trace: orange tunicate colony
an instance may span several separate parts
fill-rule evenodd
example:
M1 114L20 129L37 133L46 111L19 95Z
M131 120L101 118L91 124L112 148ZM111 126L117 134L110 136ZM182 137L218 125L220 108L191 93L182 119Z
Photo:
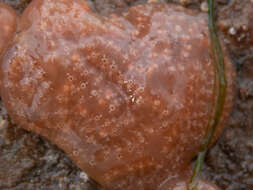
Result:
M16 29L16 24L17 26L16 19L16 15L13 9L12 9L8 6L7 5L0 2L0 56L2 55L4 50L7 46L8 42L12 39L15 33Z
M111 190L166 190L170 187L163 186L168 180L180 175L190 164L191 160L198 152L204 137L214 98L214 68L210 54L210 46L207 15L188 10L179 6L157 3L153 3L135 6L126 11L108 16L101 16L91 12L84 0L34 0L21 16L16 35L2 57L0 73L0 86L2 99L12 119L23 128L42 135L63 149L76 164L92 178L105 188ZM226 102L222 118L216 136L220 133L232 107L234 70L231 63L226 55L225 64L228 83ZM12 35L15 26L8 28L8 23L1 27L0 45L1 49L7 38L2 39L2 34ZM0 7L0 23L5 22L1 13L6 8Z

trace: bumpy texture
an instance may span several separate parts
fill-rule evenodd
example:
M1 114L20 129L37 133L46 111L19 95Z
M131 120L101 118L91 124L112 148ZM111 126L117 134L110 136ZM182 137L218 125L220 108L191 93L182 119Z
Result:
M164 4L153 4L141 5L131 8L120 15L113 14L108 17L102 17L90 12L86 2L79 0L36 0L31 3L22 16L17 34L11 46L2 59L0 74L1 96L8 111L14 121L24 128L35 132L44 136L56 144L68 154L80 168L104 187L111 189L121 189L130 190L137 189L154 190L159 188L168 177L176 175L185 170L193 157L197 153L206 131L206 127L211 110L213 99L214 71L210 54L207 21L206 15L193 12L180 7ZM221 124L218 132L222 130L222 126L232 107L234 71L231 64L226 57L226 67L228 82L227 98Z

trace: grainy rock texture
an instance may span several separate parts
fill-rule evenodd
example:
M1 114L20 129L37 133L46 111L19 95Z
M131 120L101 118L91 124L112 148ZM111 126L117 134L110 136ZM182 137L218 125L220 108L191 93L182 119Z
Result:
M35 135L25 132L21 129L11 126L8 121L4 119L2 123L0 142L1 147L0 157L4 164L3 165L4 170L0 170L0 188L6 190L26 189L30 190L39 189L92 189L84 183L85 175L78 170L59 150L46 141ZM224 189L236 190L239 189L252 189L252 127L252 93L253 89L251 84L252 78L252 66L250 58L242 54L242 50L238 48L240 44L229 44L232 56L237 65L239 75L238 80L240 95L237 100L237 104L234 113L231 118L229 128L215 148L211 150L207 163L205 175L217 183ZM124 9L128 6L140 2L134 1L122 1L122 9L114 6L118 1L112 1L105 2L101 1L94 2L90 2L93 7L98 7L98 4L103 4L97 11L103 11L103 8L110 7L110 11ZM237 5L242 8L239 10L233 7L227 10L228 13L226 19L232 22L232 15L236 15L233 13L243 11L243 7L250 5L250 0L245 3L242 1L237 1ZM201 5L197 2L193 2L194 8L199 8ZM248 17L245 15L241 19L247 22ZM22 5L21 1L16 1L18 5ZM246 49L252 47L249 45L245 45ZM6 175L7 170L12 175ZM231 43L230 38L226 42ZM224 37L228 37L227 32ZM15 1L9 1L11 4ZM6 118L6 114L2 115ZM241 151L238 153L239 147ZM21 155L16 157L13 155ZM234 48L237 48L235 52Z

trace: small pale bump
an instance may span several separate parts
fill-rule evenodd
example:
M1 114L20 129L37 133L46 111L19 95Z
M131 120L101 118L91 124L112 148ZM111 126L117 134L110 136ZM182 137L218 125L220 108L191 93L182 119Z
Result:
M109 113L114 112L116 110L116 106L112 104L110 104L109 107Z
M73 156L76 157L80 155L80 154L78 150L74 150L73 152Z
M104 138L108 135L105 131L101 130L99 133L100 136Z
M136 101L136 104L139 105L144 103L144 100L142 96L139 96Z
M168 126L168 123L169 125L168 121L163 121L162 124L163 125L160 127L165 128Z
M160 106L161 103L160 100L155 100L154 103L155 106Z
M73 53L72 57L71 58L73 62L80 62L81 59L79 54L77 53Z
M191 44L187 44L186 46L185 44L185 49L189 51L192 50L192 45Z
M176 25L175 28L176 32L182 32L182 27L180 25Z
M65 84L63 88L63 91L66 93L70 92L70 85L69 84Z
M186 58L188 58L190 56L189 52L185 51L183 53L183 57Z
M80 86L81 86L82 89L85 89L87 86L87 82L82 82Z
M168 71L173 72L175 72L176 71L176 67L174 66L169 66L168 69Z
M101 119L100 115L96 115L94 118L95 121L99 121Z
M97 90L93 90L92 89L91 94L93 97L97 97L98 95L98 91Z

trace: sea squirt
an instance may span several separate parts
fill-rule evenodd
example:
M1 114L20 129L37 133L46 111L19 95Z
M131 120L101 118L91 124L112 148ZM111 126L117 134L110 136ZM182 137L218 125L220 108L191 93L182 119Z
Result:
M8 42L12 39L16 31L17 23L17 21L16 14L12 8L7 5L3 3L0 3L0 56L2 55L4 50L7 46Z
M176 178L188 168L192 159L198 152L206 132L206 127L215 101L214 88L215 77L213 62L210 53L210 45L207 15L188 10L179 6L160 3L153 3L135 6L121 13L117 13L106 16L101 16L90 11L84 0L34 0L28 7L22 15L18 25L17 33L2 57L0 73L0 81L1 97L11 117L17 124L26 129L42 135L60 147L84 171L104 188L112 190L166 190L171 189L169 179ZM228 84L226 100L222 117L216 133L216 138L221 132L232 107L233 95L234 71L231 63L225 52L225 65ZM212 189L217 189L208 185Z

